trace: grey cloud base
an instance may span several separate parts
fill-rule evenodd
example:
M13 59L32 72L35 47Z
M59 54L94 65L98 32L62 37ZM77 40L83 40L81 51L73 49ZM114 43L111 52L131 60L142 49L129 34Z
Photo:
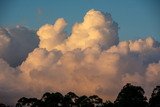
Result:
M21 64L26 58L28 54L29 53L38 46L39 39L38 38L36 35L36 32L25 27L19 26L14 27L16 28L10 28L12 29L6 28L0 28L0 57L4 59L9 65L15 67Z

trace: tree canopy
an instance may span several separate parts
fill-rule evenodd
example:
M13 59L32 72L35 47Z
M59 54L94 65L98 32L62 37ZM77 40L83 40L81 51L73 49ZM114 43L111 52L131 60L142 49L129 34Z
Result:
M69 92L65 95L63 95L59 92L52 93L48 92L44 93L40 99L36 98L28 98L24 97L20 98L17 102L16 107L160 107L160 86L156 86L153 91L150 100L149 98L149 102L147 102L147 98L144 96L145 92L142 87L138 86L135 86L129 83L127 83L121 90L118 95L116 99L112 104L112 102L108 100L104 101L99 96L95 95L88 96L84 95L80 96L77 95L73 92ZM0 107L9 107L2 103L0 103Z
M155 87L152 93L151 97L149 101L149 107L160 107L160 86L156 86L156 89Z
M147 105L147 99L144 95L145 92L144 91L140 86L134 86L128 83L128 84L125 85L118 95L118 96L114 103L115 103L115 107L146 107Z

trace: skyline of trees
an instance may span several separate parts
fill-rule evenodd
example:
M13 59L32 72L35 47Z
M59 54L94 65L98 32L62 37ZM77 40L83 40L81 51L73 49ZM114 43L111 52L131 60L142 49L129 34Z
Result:
M127 83L120 91L115 101L111 102L110 100L103 101L100 97L96 95L88 96L85 95L81 96L76 95L74 92L69 92L65 95L64 96L60 93L58 92L52 93L48 92L44 93L41 99L35 98L28 98L24 97L20 98L17 102L16 107L160 107L160 86L157 86L154 88L150 98L147 102L147 96L144 96L145 92L141 86L135 86L129 83ZM0 107L12 107L10 106L6 106L5 104L1 103L0 102Z

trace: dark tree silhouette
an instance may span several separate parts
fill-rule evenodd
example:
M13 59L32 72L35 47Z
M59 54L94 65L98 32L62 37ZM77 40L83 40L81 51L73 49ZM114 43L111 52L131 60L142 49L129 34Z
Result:
M146 101L147 99L144 95L145 92L144 91L140 86L134 86L128 83L128 84L125 85L118 95L118 96L114 103L115 107L146 107L147 105L147 101Z
M2 103L0 103L0 107L10 107Z
M156 89L155 87L152 93L151 97L149 101L149 107L160 107L160 86L156 86Z
M43 107L43 105L40 99L39 101L37 98L29 98L28 101L28 105L31 107Z
M44 106L47 107L59 107L63 106L62 102L63 104L63 95L60 93L59 92L53 93L46 92L42 97L41 101L42 101Z
M67 93L64 97L63 104L65 107L73 107L71 106L77 105L76 102L79 97L74 93L72 92Z
M103 100L96 95L93 95L89 97L90 100L93 105L94 103L94 106L99 107L101 107L103 104Z
M114 105L112 102L107 100L104 104L103 102L103 107L113 107Z
M113 104L111 101L102 102L104 101L99 97L97 95L93 95L88 97L85 95L78 97L75 93L71 92L68 93L64 96L60 93L59 92L53 93L46 92L42 97L41 99L33 98L28 98L24 97L20 98L17 102L16 107L160 107L160 86L158 86L154 89L148 104L147 102L147 98L144 95L145 92L144 91L140 86L134 86L129 83L122 88L116 99ZM0 107L10 107L5 105L0 103Z
M54 99L53 95L54 96L53 94L55 93L51 93L47 92L42 96L42 99L41 99L46 107L55 107L55 105L53 101Z
M37 98L27 98L23 97L19 99L17 105L16 103L16 107L22 107L26 106L31 107L42 107L43 105L40 99L39 101Z
M23 97L19 99L17 105L16 103L16 107L22 107L28 104L28 98L24 97Z
M79 98L77 101L77 106L80 107L94 107L94 104L91 103L91 100L86 96L84 95L80 97Z
M54 101L56 105L56 106L60 107L63 106L63 99L64 99L62 94L58 92L56 92L55 94L54 92L54 97L55 101Z

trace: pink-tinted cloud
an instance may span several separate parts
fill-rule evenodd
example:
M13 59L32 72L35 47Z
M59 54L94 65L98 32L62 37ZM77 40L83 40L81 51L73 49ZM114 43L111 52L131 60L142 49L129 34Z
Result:
M118 35L118 26L112 19L110 14L97 11L92 9L86 13L83 21L74 25L72 30L71 35L67 35L65 31L66 21L61 18L56 21L54 25L47 24L41 27L37 32L37 34L40 40L39 42L39 46L29 53L27 58L23 62L18 68L9 67L8 62L2 59L0 61L0 89L6 89L4 90L0 90L0 95L3 95L5 99L1 99L5 102L10 101L8 102L12 103L20 97L25 96L30 96L40 97L44 92L49 91L59 91L63 93L66 93L70 91L76 92L79 96L84 94L89 95L96 94L105 99L114 100L122 86L128 82L138 85L142 85L145 89L147 93L145 94L149 95L154 85L160 82L159 78L159 73L160 47L159 43L154 38L150 37L144 39L124 41L119 42ZM1 36L0 37L4 40L1 43L0 48L3 53L10 42L10 36L4 36L5 32L3 33L0 32Z

